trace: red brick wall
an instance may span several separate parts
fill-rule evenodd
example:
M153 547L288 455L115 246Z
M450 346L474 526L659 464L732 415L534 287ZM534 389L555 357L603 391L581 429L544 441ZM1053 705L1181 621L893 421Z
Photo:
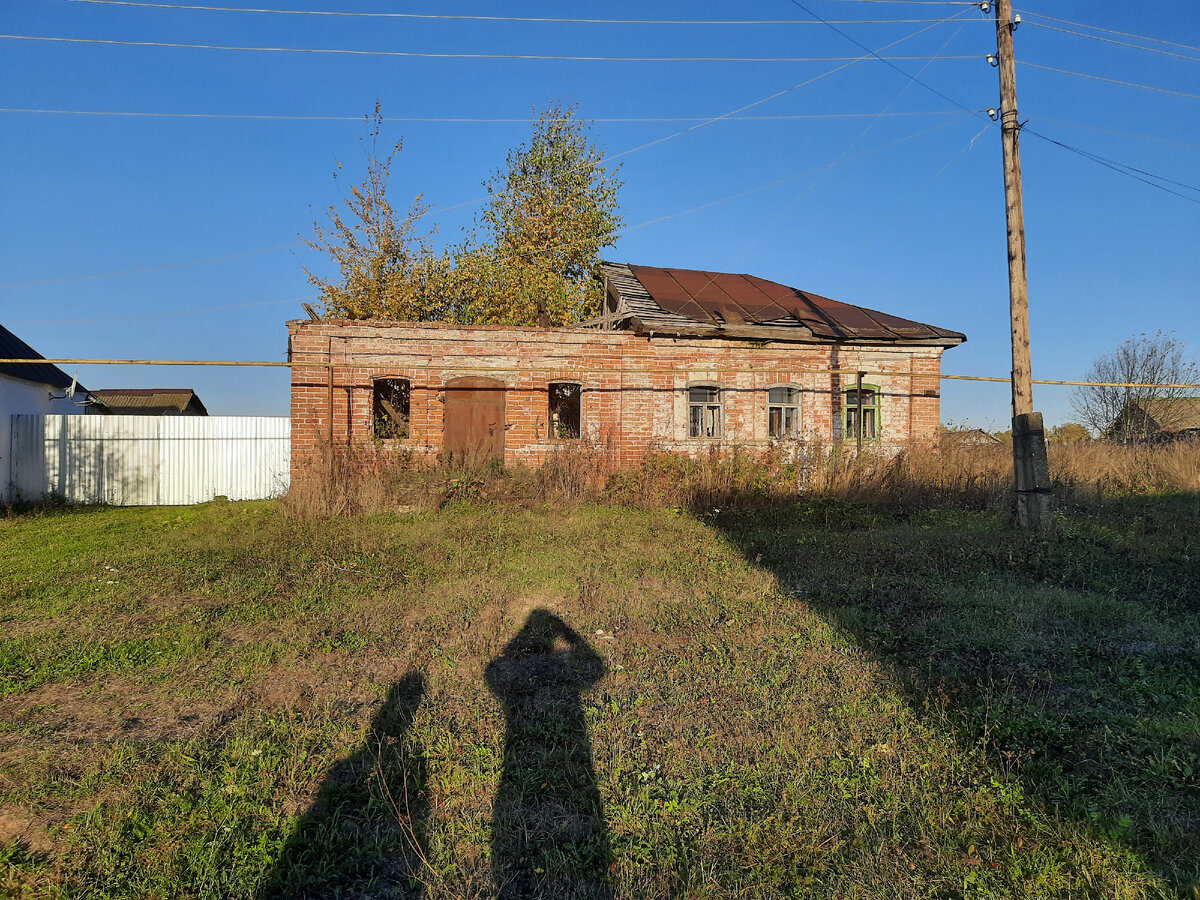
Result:
M433 455L441 450L443 390L447 381L463 375L484 375L506 384L505 463L536 463L558 443L548 435L548 383L561 380L582 383L582 440L611 452L617 464L637 463L650 448L692 452L717 444L767 448L767 388L785 385L801 387L801 437L827 444L842 440L841 391L855 384L855 372L865 370L864 382L880 387L881 447L894 450L911 441L936 442L939 423L940 347L829 346L689 338L645 337L622 331L456 327L438 324L290 321L289 346L292 362L292 470L300 468L321 444L373 441L373 378L404 377L412 383L410 436L394 445ZM724 435L720 441L688 439L687 386L700 382L722 387ZM333 360L332 392L326 364Z

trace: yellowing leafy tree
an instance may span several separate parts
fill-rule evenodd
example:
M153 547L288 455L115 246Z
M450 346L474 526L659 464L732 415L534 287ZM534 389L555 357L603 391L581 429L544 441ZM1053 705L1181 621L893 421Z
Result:
M617 193L623 182L603 165L603 155L590 138L587 124L578 119L576 108L554 102L538 117L530 142L509 152L505 168L484 183L490 197L477 225L477 232L455 256L455 317L463 323L552 326L572 323L599 314L601 289L598 273L600 248L613 245L621 223Z
M333 258L340 270L340 278L330 280L304 268L309 282L319 289L324 314L336 318L360 319L373 318L416 321L448 317L446 281L449 262L433 252L431 244L433 230L421 232L417 225L428 209L419 193L405 215L398 214L387 195L393 161L403 148L399 140L385 157L380 155L378 146L382 121L381 108L377 101L373 116L367 116L368 133L362 139L366 161L366 179L360 184L351 187L341 206L328 207L328 227L314 222L314 237L303 242ZM343 168L338 161L335 181Z

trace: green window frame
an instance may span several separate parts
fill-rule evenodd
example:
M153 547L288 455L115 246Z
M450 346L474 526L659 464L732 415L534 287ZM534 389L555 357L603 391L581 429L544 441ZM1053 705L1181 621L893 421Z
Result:
M863 440L876 441L880 439L881 432L880 409L880 386L863 383L861 397L857 385L852 385L843 389L842 396L843 440L857 440L859 419L861 415L863 429L862 434Z

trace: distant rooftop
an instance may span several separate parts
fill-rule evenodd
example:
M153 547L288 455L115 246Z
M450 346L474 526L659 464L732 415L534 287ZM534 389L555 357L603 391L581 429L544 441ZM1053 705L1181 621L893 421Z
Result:
M160 388L156 389L103 389L90 392L93 399L99 401L109 413L121 415L208 415L206 408L192 389L184 388Z

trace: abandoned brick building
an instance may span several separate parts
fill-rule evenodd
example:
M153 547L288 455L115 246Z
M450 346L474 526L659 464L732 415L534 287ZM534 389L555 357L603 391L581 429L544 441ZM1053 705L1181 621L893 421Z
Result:
M611 454L614 464L636 463L651 449L693 453L717 445L766 449L776 442L867 442L888 451L912 442L936 442L939 425L940 362L943 351L964 341L965 335L833 300L751 276L604 263L605 301L601 317L573 328L464 327L439 323L303 320L289 322L289 357L292 362L293 469L300 469L323 445L382 441L417 453L493 457L508 463L536 464L557 447L588 445Z

